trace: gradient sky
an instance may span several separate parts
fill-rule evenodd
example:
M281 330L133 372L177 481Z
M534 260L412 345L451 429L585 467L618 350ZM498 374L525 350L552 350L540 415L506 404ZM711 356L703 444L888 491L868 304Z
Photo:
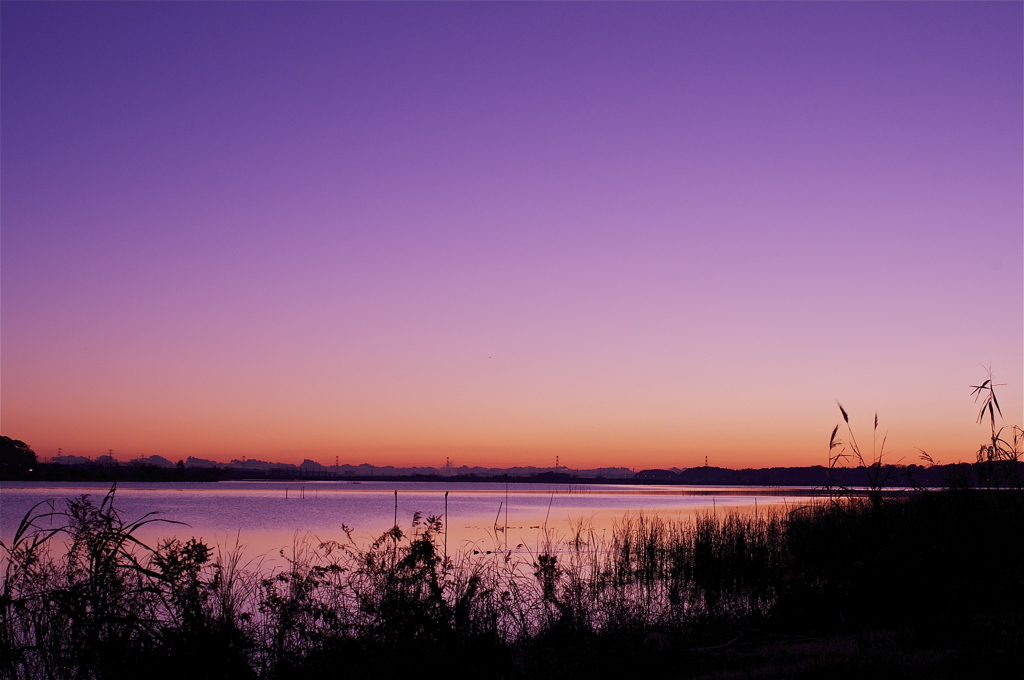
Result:
M986 435L967 387L995 373L1006 424L1021 424L1024 329L1024 139L1022 3L215 3L2 3L1 90L2 434L27 441L41 457L65 454L229 458L411 465L537 465L663 467L825 464L840 399L867 449L876 410L891 462L917 463L920 447L942 462L971 459Z

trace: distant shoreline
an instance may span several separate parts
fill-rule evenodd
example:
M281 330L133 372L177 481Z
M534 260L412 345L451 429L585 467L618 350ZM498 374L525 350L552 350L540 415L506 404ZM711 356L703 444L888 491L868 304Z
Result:
M833 487L869 487L883 479L886 488L915 487L935 488L953 485L973 485L977 472L973 464L963 463L927 466L896 466L835 468L830 471L823 466L734 469L704 466L680 470L643 470L629 476L608 477L594 474L550 471L531 474L484 474L455 472L447 474L368 474L336 473L330 468L317 469L289 468L252 469L233 467L163 467L143 465L68 465L42 463L18 475L4 474L2 481L88 481L107 482L130 481L169 482L193 481L199 482L255 480L272 481L347 481L452 483L469 482L532 484L680 485L689 486L793 486L826 489L830 482Z

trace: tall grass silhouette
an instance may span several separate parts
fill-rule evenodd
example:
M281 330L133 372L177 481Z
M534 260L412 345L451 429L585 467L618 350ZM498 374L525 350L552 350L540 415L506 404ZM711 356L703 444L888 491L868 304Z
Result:
M1021 468L1021 456L1024 451L1024 430L1015 425L1009 427L1009 433L1004 436L1007 427L997 427L996 414L1002 415L995 389L1001 385L994 382L990 370L988 376L980 385L972 386L972 394L982 402L977 421L982 424L986 419L986 414L990 425L990 440L979 448L977 456L977 466L980 482L985 486L995 488L1006 487L1020 490L1024 481Z
M156 677L293 677L332 672L342 658L349 677L377 677L384 658L392 672L411 672L430 655L444 655L516 675L516 669L552 669L573 678L587 668L591 676L671 650L713 650L734 644L750 631L781 630L815 635L1000 613L1021 604L1024 513L1003 499L1017 491L969 489L920 493L879 506L855 497L785 512L700 514L685 522L636 513L623 518L605 539L580 523L569 536L553 537L535 553L459 553L445 560L440 518L418 518L408 532L396 527L367 545L358 545L343 532L338 541L303 537L284 553L285 566L269 572L242 562L238 551L212 549L196 539L163 541L151 549L131 539L138 523L117 523L111 492L97 508L84 498L57 515L68 522L56 529L46 526L49 512L31 515L12 547L5 546L7 564L0 605L5 678L128 677L142 664L153 665ZM58 534L71 537L68 551L45 549ZM96 521L102 506L108 519Z
M142 667L152 677L283 678L311 676L373 677L421 674L443 659L499 677L616 677L626 672L690 677L730 668L773 677L779 640L857 633L864 642L898 634L932 641L936 659L946 659L977 630L1024 638L1024 497L1019 480L1020 429L1005 437L994 421L999 408L991 379L978 386L993 434L975 462L980 485L889 495L880 471L863 496L828 484L824 501L788 511L705 512L680 522L638 512L621 517L607 536L581 521L563 535L545 527L536 549L525 553L501 548L503 539L495 535L496 550L448 551L442 517L415 515L409 527L395 527L364 544L344 525L333 537L297 536L274 569L244 558L242 545L209 546L199 540L172 538L150 546L137 539L138 529L161 520L150 514L129 522L117 512L115 486L96 504L88 497L35 506L22 520L10 544L0 544L4 568L0 597L0 676L12 678L134 678ZM881 469L885 441L866 458L856 442L848 413L840 406L850 443L837 442L838 424L830 436L830 467L849 460ZM892 652L879 653L876 666L851 652L833 662L875 671L893 662ZM962 653L994 661L1020 647L1007 644L992 653L984 639Z

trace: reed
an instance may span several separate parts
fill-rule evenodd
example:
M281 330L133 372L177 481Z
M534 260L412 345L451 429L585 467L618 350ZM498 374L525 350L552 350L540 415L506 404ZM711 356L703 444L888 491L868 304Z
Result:
M995 389L1002 385L995 382L989 370L988 377L980 385L972 386L972 394L982 402L978 417L978 423L983 423L986 419L986 414L990 425L990 438L988 443L982 445L978 450L976 467L980 484L989 488L997 488L1006 487L1019 490L1024 486L1024 470L1022 470L1021 457L1024 452L1024 431L1018 426L1010 426L1008 434L1004 435L1007 427L997 427L996 414L1002 415Z
M88 498L75 499L62 512L43 505L24 519L11 546L4 546L6 566L0 597L3 676L14 678L128 677L140 663L157 663L153 675L284 678L331 671L342 658L350 677L375 677L384 658L394 672L412 672L432 654L446 654L525 678L551 667L568 676L601 674L625 662L642 665L674 649L709 658L759 629L818 633L913 625L988 612L995 614L1023 604L1024 516L1004 499L1015 491L974 489L919 493L879 506L852 498L783 512L701 514L685 522L638 514L622 517L606 540L582 522L567 536L548 535L533 553L466 551L445 558L441 518L417 518L407 532L397 526L367 545L358 545L346 531L334 541L298 536L279 569L264 572L260 563L242 562L241 547L211 548L196 539L163 541L151 549L132 536L145 521L121 522L114 505L114 490L95 507ZM67 538L63 548L52 543L58 535Z
M429 674L440 659L455 660L470 673L484 668L492 677L617 677L625 673L694 677L741 671L749 676L794 675L782 658L799 659L805 678L852 664L871 673L914 657L879 652L876 643L892 633L902 640L925 640L938 659L957 661L958 640L974 640L965 654L991 659L1023 645L987 648L977 630L1024 641L1024 494L1010 464L1019 465L1021 438L1016 428L1010 438L994 425L998 406L990 379L974 389L987 391L981 414L990 416L992 436L975 465L980 486L888 495L885 478L876 475L865 498L829 483L825 500L788 512L702 513L681 522L639 513L623 516L607 536L581 521L563 536L546 527L532 552L514 552L495 531L492 550L448 551L442 518L415 515L411 527L394 527L369 543L356 542L347 526L329 539L298 534L276 569L243 558L243 545L210 547L198 539L167 539L149 547L136 538L139 528L160 520L151 514L125 521L115 507L116 485L97 504L87 497L35 506L22 520L10 545L0 543L4 568L0 594L0 676L14 679L135 677L143 667L151 677L288 678L316 675L353 678ZM867 464L841 406L850 444L830 439L830 466L851 458ZM822 638L854 641L878 657L866 662L846 645L797 643ZM881 470L883 447L872 450L870 464Z

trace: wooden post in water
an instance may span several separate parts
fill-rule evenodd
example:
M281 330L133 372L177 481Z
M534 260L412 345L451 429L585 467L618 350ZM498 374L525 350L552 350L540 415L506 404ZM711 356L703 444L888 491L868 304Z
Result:
M447 544L448 522L448 499L449 491L445 491L445 495L444 496L445 500L444 523L444 559L447 563Z
M394 527L398 528L397 517L397 504L398 500L397 491L396 489L394 492Z

